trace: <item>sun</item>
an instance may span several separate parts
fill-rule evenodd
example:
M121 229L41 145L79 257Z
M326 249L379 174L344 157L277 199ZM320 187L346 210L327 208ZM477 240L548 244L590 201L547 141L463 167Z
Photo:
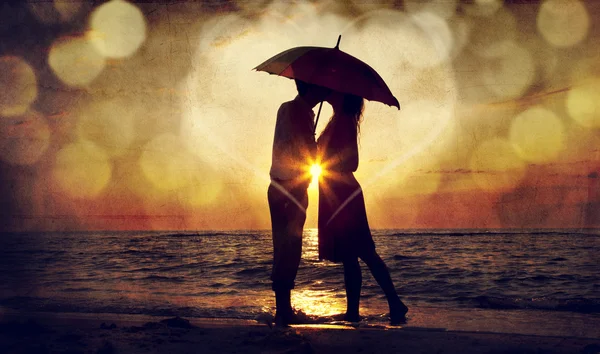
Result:
M322 170L321 166L318 164L313 164L310 169L310 172L313 177L313 179L318 179L318 178L321 174Z
M322 171L322 167L318 164L313 164L310 169L310 172L312 176L311 186L317 186L318 184L320 174L321 176Z

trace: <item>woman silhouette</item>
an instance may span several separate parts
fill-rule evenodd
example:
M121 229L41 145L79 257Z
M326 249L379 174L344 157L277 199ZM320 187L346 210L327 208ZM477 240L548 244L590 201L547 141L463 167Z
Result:
M363 260L386 295L389 306L391 325L403 322L408 309L398 296L385 263L376 251L368 223L362 189L352 173L358 169L358 134L364 106L364 101L362 97L334 92L328 96L327 100L333 108L333 115L317 141L320 162L324 171L319 181L319 202L318 225L319 259L343 263L347 303L347 308L344 319L353 322L360 321L359 305L362 282L362 274L358 259Z

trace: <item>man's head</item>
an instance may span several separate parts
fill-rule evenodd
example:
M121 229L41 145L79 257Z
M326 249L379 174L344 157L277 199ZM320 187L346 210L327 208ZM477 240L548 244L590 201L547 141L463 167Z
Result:
M296 79L295 81L298 92L298 94L302 97L308 102L314 105L319 102L324 101L327 97L332 91L331 89L321 86L307 83Z

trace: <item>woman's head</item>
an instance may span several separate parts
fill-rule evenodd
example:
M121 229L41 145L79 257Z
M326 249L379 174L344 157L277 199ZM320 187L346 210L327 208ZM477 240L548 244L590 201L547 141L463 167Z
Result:
M334 91L327 96L326 101L330 103L335 113L339 114L342 113L346 115L361 115L363 111L364 107L364 100L362 97L350 94L346 94Z
M350 118L358 129L360 122L362 118L362 114L364 109L364 100L362 97L350 94L345 94L338 92L333 92L327 97L327 101L331 104L334 111L334 117L342 118Z
M342 108L343 113L353 116L361 117L364 109L364 100L362 97L350 94L345 94L343 99Z

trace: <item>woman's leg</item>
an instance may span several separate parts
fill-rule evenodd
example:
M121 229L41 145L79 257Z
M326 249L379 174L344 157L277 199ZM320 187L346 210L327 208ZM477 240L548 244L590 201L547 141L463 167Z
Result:
M359 309L360 295L362 284L362 275L360 266L357 257L347 259L343 262L344 272L344 277L347 301L347 309L345 317L345 320L355 322L360 320Z
M387 267L384 262L374 249L361 256L361 259L366 263L377 282L383 290L388 302L390 310L390 316L392 324L396 324L401 322L405 319L405 315L408 311L408 307L402 302L398 296Z

